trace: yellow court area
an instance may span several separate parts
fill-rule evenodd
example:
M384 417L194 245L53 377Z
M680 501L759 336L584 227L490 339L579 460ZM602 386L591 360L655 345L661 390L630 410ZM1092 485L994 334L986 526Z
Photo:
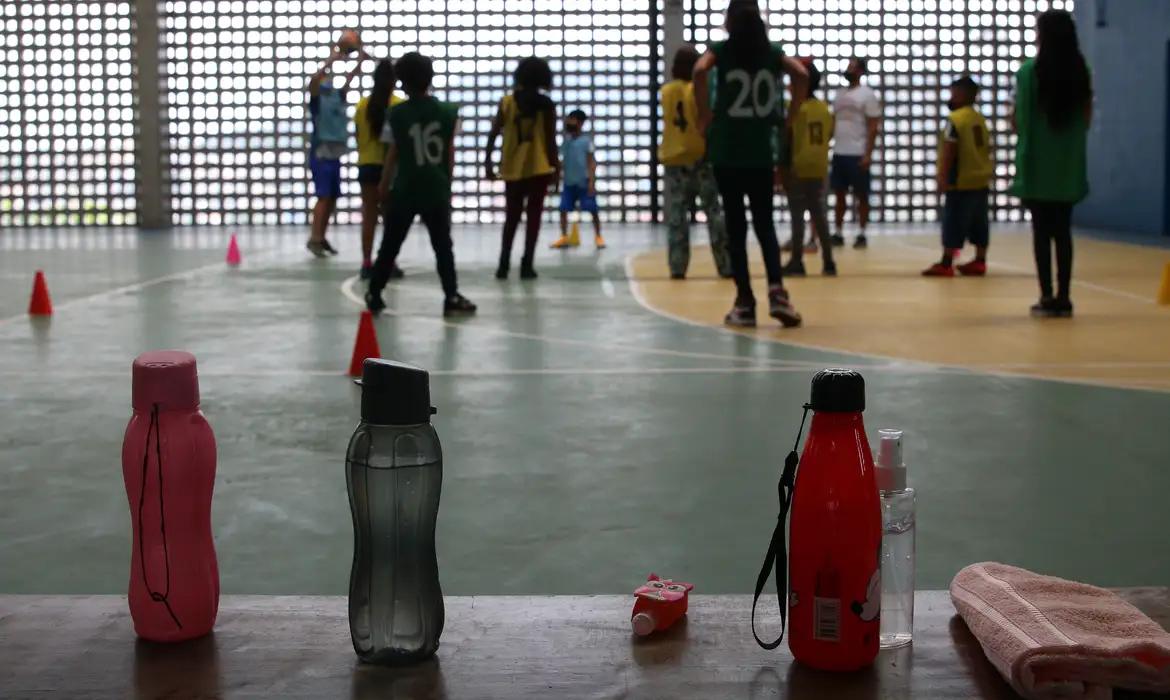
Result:
M835 249L838 278L821 278L819 255L805 255L809 276L785 281L806 322L802 328L783 330L760 307L760 328L742 332L762 339L821 349L967 368L973 370L1077 381L1091 384L1170 391L1170 306L1158 306L1155 302L1170 250L1081 238L1076 239L1073 293L1076 315L1073 319L1033 319L1027 311L1038 297L1030 235L1014 234L993 237L987 278L924 279L919 272L939 256L937 235L872 236L869 250ZM665 250L639 254L631 260L631 272L642 301L654 311L699 323L719 326L735 295L733 282L716 278L706 246L695 245L688 281L671 281L667 273ZM755 295L762 301L766 287L758 249L750 250Z

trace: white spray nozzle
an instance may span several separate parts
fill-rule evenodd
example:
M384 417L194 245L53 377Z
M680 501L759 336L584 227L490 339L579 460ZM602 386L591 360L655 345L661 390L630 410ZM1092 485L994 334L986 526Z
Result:
M878 487L882 491L900 491L906 489L906 469L903 460L903 431L894 429L881 429L879 433L879 446L876 467Z
M881 429L879 433L879 450L877 466L884 468L904 468L902 449L903 431L894 429Z

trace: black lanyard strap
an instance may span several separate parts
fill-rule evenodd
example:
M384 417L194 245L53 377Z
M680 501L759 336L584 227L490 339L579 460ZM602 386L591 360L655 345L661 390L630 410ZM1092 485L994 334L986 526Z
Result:
M159 414L159 407L157 403L153 405L147 430L144 451L141 492L138 513L138 536L143 581L152 601L163 603L167 611L179 629L183 628L169 603L170 583L169 549L168 551L165 524L165 507L163 485L163 475L161 451L161 420ZM148 565L144 555L144 537L142 519L146 498L146 486L150 453L149 447L152 428L154 432L159 494L160 530L163 548L165 571L165 590L161 592L156 591L151 587L147 574Z
M786 631L788 600L788 562L786 536L785 530L790 509L799 457L797 450L799 446L810 405L805 403L799 431L793 449L786 457L783 472L778 485L780 511L764 562L756 583L753 601L751 619L752 633L759 646L768 650L776 649L781 643ZM758 635L755 624L756 608L769 576L774 568L778 601L782 623L782 629L779 637L772 642L764 642Z

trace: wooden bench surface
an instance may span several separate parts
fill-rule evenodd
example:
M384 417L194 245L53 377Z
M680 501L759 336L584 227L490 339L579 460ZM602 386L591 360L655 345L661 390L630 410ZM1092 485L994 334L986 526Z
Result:
M437 660L408 669L389 669L359 664L349 640L345 598L224 596L215 632L204 639L173 646L136 641L124 597L0 596L0 699L17 700L37 698L96 699L268 698L286 700L473 698L508 700L584 698L713 699L812 698L835 700L894 698L1016 698L984 657L978 644L954 611L946 591L918 592L913 646L882 652L872 669L852 674L825 674L794 665L785 645L772 653L758 648L748 628L750 596L692 596L688 619L665 633L643 639L633 638L628 622L633 596L551 597L447 597L447 622ZM1170 588L1119 589L1121 595L1170 630ZM769 630L777 626L774 593L764 601Z

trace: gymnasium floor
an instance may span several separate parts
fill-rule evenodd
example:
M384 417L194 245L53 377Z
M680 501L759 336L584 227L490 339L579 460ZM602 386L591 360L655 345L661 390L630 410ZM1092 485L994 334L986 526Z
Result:
M439 539L443 588L449 594L617 593L630 591L650 571L692 581L702 593L750 592L775 520L778 470L793 441L812 373L828 365L860 368L869 388L868 428L905 428L911 480L919 492L919 588L941 588L968 562L993 559L1104 585L1170 585L1164 513L1170 486L1166 418L1170 413L1170 309L1152 304L1167 251L1079 238L1076 320L1038 323L1025 315L1036 296L1027 238L997 229L991 276L983 280L921 280L916 274L936 253L933 233L880 229L869 252L840 252L841 278L792 280L790 288L808 323L803 330L732 333L718 327L732 296L731 283L714 279L705 246L697 244L690 281L667 279L662 230L610 229L607 251L541 252L537 284L493 280L497 230L457 230L462 288L482 309L477 319L444 322L428 244L420 229L408 243L403 261L408 277L386 296L395 313L376 322L383 355L428 367L446 461ZM0 439L0 593L113 593L125 590L130 542L128 510L119 467L122 433L129 415L130 363L144 349L184 348L198 355L205 411L219 438L219 467L213 516L224 593L342 594L348 578L351 535L343 469L344 450L356 420L357 390L345 376L357 323L357 235L351 230L333 235L344 255L327 263L308 259L300 230L248 230L239 234L245 262L239 270L224 267L225 229L158 234L99 231L4 232L0 239L0 380L4 402ZM57 311L50 321L29 320L25 312L33 271L44 268Z

